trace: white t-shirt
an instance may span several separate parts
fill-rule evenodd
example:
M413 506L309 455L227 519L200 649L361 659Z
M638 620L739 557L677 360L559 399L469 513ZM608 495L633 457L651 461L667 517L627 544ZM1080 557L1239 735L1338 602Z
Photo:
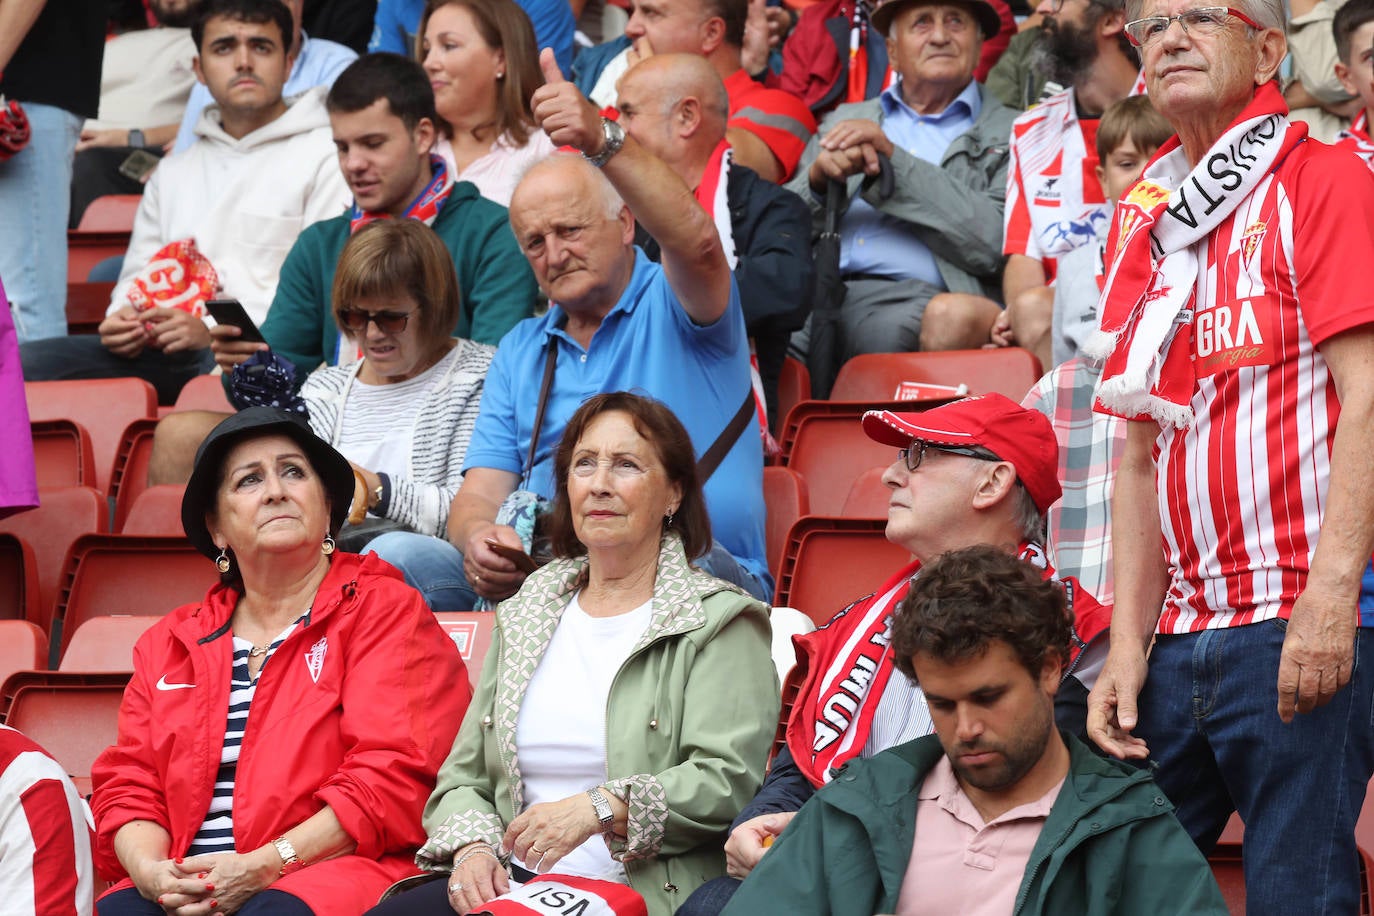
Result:
M525 805L559 801L606 783L606 710L611 682L651 622L652 600L631 611L611 617L597 619L584 613L575 594L563 615L545 653L527 687L517 721L516 748L523 781ZM552 867L557 873L626 882L624 867L611 858L608 846L600 835L594 835ZM518 863L531 870L532 863Z
M353 379L343 407L336 448L347 459L374 472L397 476L409 476L412 446L415 439L414 434L400 435L398 431L407 430L412 432L417 420L417 413L430 387L446 374L448 364L456 357L459 347L449 351L433 366L413 378L401 382L377 385L364 383L360 378Z

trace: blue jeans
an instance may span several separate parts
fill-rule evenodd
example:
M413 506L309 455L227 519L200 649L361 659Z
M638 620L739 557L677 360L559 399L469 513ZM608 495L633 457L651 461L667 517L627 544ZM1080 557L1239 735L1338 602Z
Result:
M314 912L301 899L285 892L268 888L252 896L237 912L243 916L314 916ZM96 903L96 916L165 916L165 910L153 902L142 898L136 889L128 888L107 896Z
M0 276L4 280L20 342L66 335L67 229L74 152L83 119L58 107L36 104L23 105L32 130L29 145L0 166Z
M438 612L472 610L479 598L466 579L461 552L448 541L435 537L407 532L389 532L374 539L367 545L367 552L375 553L402 572L407 583L420 592L433 611ZM771 599L765 584L742 567L729 552L717 542L713 542L712 549L695 564L704 571L740 587L758 599L767 602Z
M160 405L172 405L183 387L194 377L213 371L215 365L212 351L208 348L168 354L147 346L135 357L127 358L108 351L97 335L76 335L59 338L31 341L21 344L20 355L25 381L130 377L143 378L155 387Z
M1146 740L1156 763L1155 780L1176 805L1179 820L1204 853L1212 848L1234 810L1246 824L1243 850L1248 912L1255 914L1351 914L1360 911L1359 865L1354 830L1374 764L1374 631L1358 629L1351 682L1328 704L1285 725L1277 715L1277 669L1287 622L1274 620L1243 626L1158 638L1150 656L1148 679L1140 697L1137 734Z

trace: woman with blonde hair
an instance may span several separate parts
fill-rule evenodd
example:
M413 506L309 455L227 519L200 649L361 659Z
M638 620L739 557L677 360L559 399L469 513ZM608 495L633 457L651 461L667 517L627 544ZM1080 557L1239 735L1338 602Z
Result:
M436 110L449 129L435 150L446 159L456 180L472 181L485 197L507 207L518 178L530 164L549 155L555 147L535 124L530 109L530 98L543 81L538 62L538 49L529 17L514 0L429 0L420 23L417 54L434 88Z

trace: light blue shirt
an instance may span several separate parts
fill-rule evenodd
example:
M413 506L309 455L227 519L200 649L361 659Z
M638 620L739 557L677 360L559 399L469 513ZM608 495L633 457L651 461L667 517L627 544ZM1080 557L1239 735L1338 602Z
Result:
M564 331L566 313L555 304L545 315L520 321L501 341L485 380L479 415L465 457L464 473L477 466L521 474L528 452L548 345L558 347L555 371L528 488L548 499L554 495L552 454L570 417L586 398L597 393L627 390L655 397L671 409L689 432L698 457L715 441L738 410L751 385L748 342L738 291L732 278L729 304L723 317L708 326L697 326L683 309L659 266L637 249L635 267L623 296L600 324L586 350ZM771 591L772 580L767 567L764 527L766 512L762 496L762 445L757 423L751 420L704 488L713 536Z
M341 72L358 57L357 53L343 45L323 39L311 39L303 32L301 51L283 88L283 98L289 98L318 86L330 86ZM205 84L197 82L191 91L172 153L181 153L196 140L195 127L204 108L215 102Z
M910 224L880 212L856 195L841 222L840 270L844 273L863 273L902 279L917 279L945 290L935 257ZM972 128L981 111L981 97L977 83L972 81L940 114L920 115L902 100L900 80L880 95L879 100L883 113L882 130L892 143L914 157L939 165L953 141Z

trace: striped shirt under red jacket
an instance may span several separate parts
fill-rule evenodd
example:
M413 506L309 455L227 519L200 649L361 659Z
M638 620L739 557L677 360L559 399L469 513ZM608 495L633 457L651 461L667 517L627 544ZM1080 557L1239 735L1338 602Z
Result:
M1192 328L1192 356L1197 379L1191 404L1195 420L1187 429L1164 428L1156 442L1159 503L1171 583L1156 632L1176 634L1287 617L1305 581L1322 522L1339 405L1335 385L1316 347L1331 337L1374 320L1374 303L1366 267L1374 261L1374 185L1362 163L1312 139L1298 145L1197 248L1199 272Z
M88 916L93 912L94 878L91 850L93 825L86 807L64 770L42 748L14 729L0 725L0 912L17 916Z

